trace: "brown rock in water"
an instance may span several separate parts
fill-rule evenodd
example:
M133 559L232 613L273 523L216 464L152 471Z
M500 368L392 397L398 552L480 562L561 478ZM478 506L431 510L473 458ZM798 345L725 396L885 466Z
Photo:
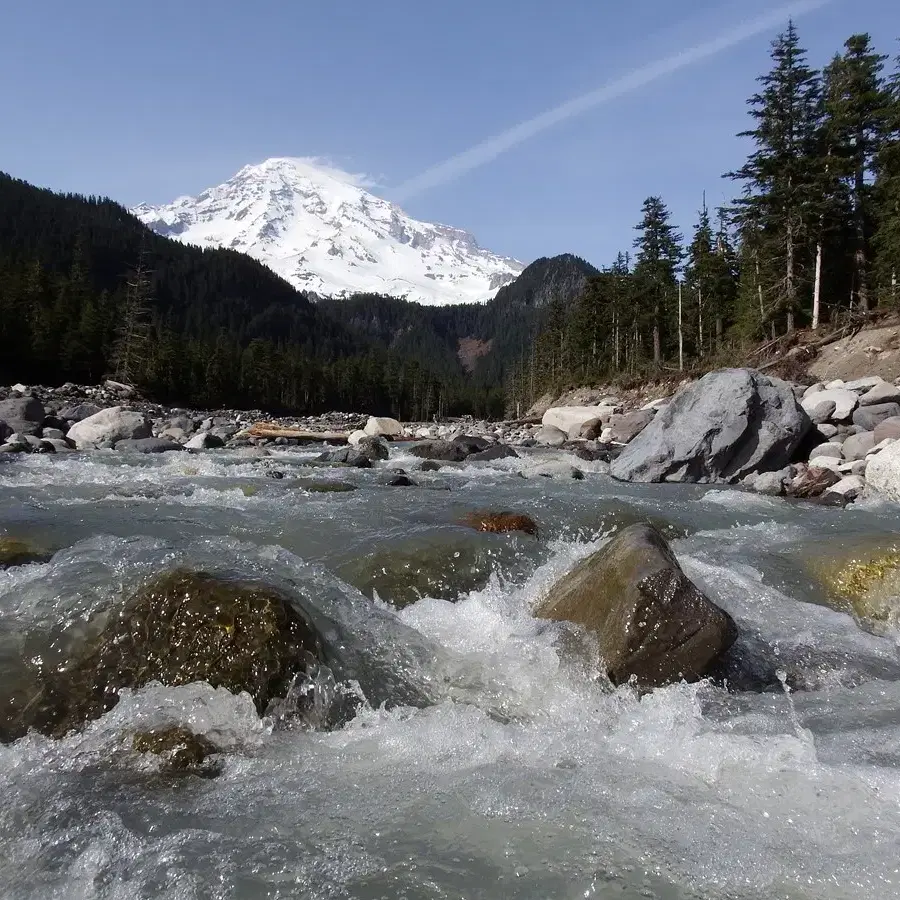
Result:
M14 739L32 728L56 738L115 707L121 688L139 688L155 680L171 687L199 681L237 693L247 691L262 714L271 700L284 696L293 677L322 658L322 647L313 628L288 600L266 585L228 581L205 573L177 570L152 580L108 618L101 630L79 647L65 665L36 672L34 696L19 694L4 704L0 723L0 739Z
M194 774L203 777L214 777L221 773L221 766L211 759L218 752L218 748L205 737L178 726L171 726L146 732L138 732L133 737L132 748L139 753L152 753L160 757L160 772L167 774Z
M684 680L695 681L705 677L737 638L737 628L729 615L714 604L686 577L661 533L649 524L638 524L620 531L605 547L586 559L553 586L534 614L539 617L578 623L597 636L609 679L615 684L625 683L633 676L640 688L649 689Z
M538 530L536 523L527 515L508 512L476 512L465 517L463 523L481 532L500 533L520 531L530 535L536 535Z
M829 469L811 466L800 472L787 486L787 495L800 499L808 499L818 497L840 480L840 475Z

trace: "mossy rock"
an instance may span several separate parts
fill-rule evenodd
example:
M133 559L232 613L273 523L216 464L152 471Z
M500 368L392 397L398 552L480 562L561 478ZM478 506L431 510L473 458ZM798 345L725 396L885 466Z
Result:
M383 541L376 548L341 565L338 572L340 577L370 597L375 595L396 608L401 609L425 597L454 601L461 595L484 588L494 571L502 571L511 576L522 576L529 567L529 559L522 544L535 543L517 534L506 536L478 535L459 530L455 534L450 531L435 532L395 541Z
M121 688L139 688L155 681L170 686L201 682L251 696L259 712L264 713L270 701L284 696L293 678L324 658L322 645L312 626L285 597L266 585L228 581L202 572L178 570L158 577L137 592L120 610L95 623L94 636L77 648L64 666L37 671L35 695L8 698L0 725L0 738L14 739L32 728L56 738L97 718L117 704Z
M214 757L219 752L217 747L205 737L178 726L171 726L144 732L138 732L133 736L132 749L139 753L152 753L160 758L160 770L161 774L184 775L191 774L209 778L214 777L221 773L221 765Z
M0 569L23 565L48 561L53 555L25 541L10 537L0 536Z
M861 548L848 557L816 559L809 564L809 569L825 590L827 598L834 607L874 622L894 623L900 620L900 544L893 546Z

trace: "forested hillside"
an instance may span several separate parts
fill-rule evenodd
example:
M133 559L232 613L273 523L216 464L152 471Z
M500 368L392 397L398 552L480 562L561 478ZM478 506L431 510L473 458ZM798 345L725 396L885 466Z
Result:
M138 384L158 400L203 406L261 407L275 411L311 412L329 409L362 409L420 419L468 402L422 363L400 353L389 352L335 321L267 268L242 254L227 250L202 250L157 236L116 203L106 199L56 194L0 174L0 383L17 381L56 384L66 381L93 382L110 375Z
M318 307L337 323L383 347L411 357L446 379L459 379L467 373L466 383L473 392L502 390L507 374L530 347L543 326L554 302L565 307L571 306L584 290L590 276L597 274L597 270L585 261L568 253L552 258L541 258L526 267L517 279L500 290L491 302L484 304L464 304L441 307L428 307L381 295L357 295L347 300L322 300ZM480 345L469 360L461 349L461 341Z
M738 196L730 207L711 211L699 202L698 218L686 239L675 225L661 196L646 199L632 245L590 282L573 307L555 298L541 334L527 353L522 354L507 387L508 402L523 404L545 390L623 376L646 377L668 370L699 369L740 361L749 348L790 334L797 328L825 329L844 323L865 321L873 311L900 308L900 60L892 67L866 34L854 35L821 70L811 66L793 24L772 43L771 70L758 79L759 88L748 101L750 156L741 168L724 176L735 184Z

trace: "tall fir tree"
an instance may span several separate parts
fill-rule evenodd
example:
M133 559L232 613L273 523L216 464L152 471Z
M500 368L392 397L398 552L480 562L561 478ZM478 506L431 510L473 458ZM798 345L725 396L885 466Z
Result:
M866 314L871 307L870 288L871 244L874 215L874 194L872 185L876 163L885 139L885 119L888 103L888 95L881 77L886 57L873 51L869 34L856 34L846 41L843 55L836 57L825 71L825 130L831 137L829 144L828 175L835 173L843 186L851 218L852 254L851 306Z
M654 365L659 366L674 334L674 330L671 325L677 297L677 274L682 259L681 236L671 221L670 212L661 198L657 196L650 196L643 203L641 223L635 229L640 233L633 243L637 251L634 273L641 309L649 325L652 341Z
M736 212L743 240L752 239L769 256L778 260L779 275L773 283L763 286L775 316L782 319L787 331L793 331L798 316L807 306L803 299L803 289L809 278L805 273L810 241L817 224L813 201L816 189L816 152L820 113L820 75L806 64L806 51L801 47L795 26L792 22L772 43L772 70L758 79L763 88L748 101L756 127L740 134L753 140L755 148L743 167L727 176L744 183L744 193L736 202Z
M887 100L885 112L883 141L876 164L877 173L874 188L877 229L874 240L877 291L880 302L894 309L900 308L900 207L900 57L897 57L894 75L886 89Z

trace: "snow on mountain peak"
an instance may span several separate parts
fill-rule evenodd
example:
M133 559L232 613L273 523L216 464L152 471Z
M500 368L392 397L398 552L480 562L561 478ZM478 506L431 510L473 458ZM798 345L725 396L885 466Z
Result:
M482 249L471 234L453 227L416 221L390 202L367 191L375 184L365 176L350 174L318 159L283 157L244 167L225 183L206 190L196 197L182 197L165 206L140 205L131 211L157 233L203 247L226 247L244 252L264 263L299 289L322 296L344 297L361 292L388 294L431 305L486 301L521 272L524 264Z

